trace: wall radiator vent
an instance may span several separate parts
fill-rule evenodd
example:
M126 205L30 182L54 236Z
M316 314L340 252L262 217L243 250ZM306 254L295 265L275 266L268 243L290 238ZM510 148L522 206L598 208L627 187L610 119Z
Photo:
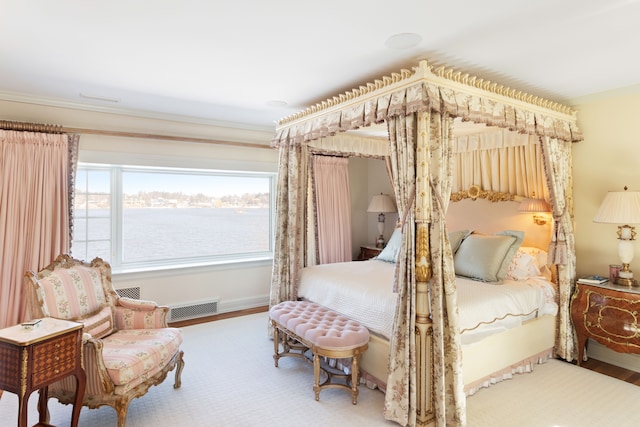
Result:
M116 289L116 293L121 297L126 297L134 299L140 299L141 297L141 288L139 287L130 287L128 288Z
M215 300L201 301L182 305L170 306L169 313L167 321L170 322L193 319L203 317L214 315L218 313L219 305L219 299L213 299Z

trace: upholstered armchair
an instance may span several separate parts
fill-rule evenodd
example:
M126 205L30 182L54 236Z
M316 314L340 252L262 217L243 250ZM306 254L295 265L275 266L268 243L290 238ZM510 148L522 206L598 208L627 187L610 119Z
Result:
M25 277L31 318L52 317L83 323L83 364L87 377L86 391L83 400L83 405L93 409L107 404L115 409L118 419L118 427L125 427L128 406L131 400L145 394L151 386L159 384L166 378L168 372L176 368L174 388L179 388L181 384L181 372L184 367L181 330L167 326L166 319L168 307L158 306L153 302L120 297L112 286L110 265L98 257L89 264L66 255L60 255L53 263L37 273L28 272ZM49 385L49 397L54 397L64 404L73 403L76 385L74 378L70 377Z

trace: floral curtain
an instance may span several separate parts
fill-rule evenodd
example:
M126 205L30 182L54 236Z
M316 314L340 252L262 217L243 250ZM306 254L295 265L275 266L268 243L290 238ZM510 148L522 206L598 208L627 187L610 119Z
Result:
M415 160L417 140L417 126L415 114L407 116L395 116L389 118L388 123L391 155L389 161L392 174L392 181L402 228L403 239L398 259L394 289L398 294L398 304L396 308L393 339L391 343L389 366L384 410L385 418L403 425L415 425L418 394L416 387L416 350L417 346L414 332L416 324L416 306L415 255L415 224L414 220L415 206Z
M316 155L313 157L313 172L317 230L318 240L318 260L320 264L352 261L351 219L351 205L348 170L348 158Z
M0 328L20 323L28 317L23 283L24 274L30 270L36 271L49 264L61 253L66 253L70 250L71 216L72 202L79 136L75 135L0 130L0 233L3 237L0 247L0 303Z
M575 245L573 226L571 142L549 137L540 137L544 156L544 162L549 190L554 224L550 246L548 252L548 263L556 265L559 294L558 299L559 308L557 322L556 354L562 358L571 361L577 356L577 346L570 317L570 303L573 292L576 266Z
M279 151L279 166L276 197L276 216L274 254L270 292L270 306L292 299L297 295L296 284L296 279L299 269L303 266L304 252L304 247L306 204L307 181L308 177L306 158L303 154L303 147L299 144L281 147Z

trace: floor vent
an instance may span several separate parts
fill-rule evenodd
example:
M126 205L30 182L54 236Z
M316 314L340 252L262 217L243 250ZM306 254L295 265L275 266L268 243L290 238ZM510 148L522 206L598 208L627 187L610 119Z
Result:
M128 288L116 289L117 294L121 297L126 297L134 299L140 299L141 297L141 288L139 287L130 287Z
M173 322L198 318L217 314L218 312L219 299L204 301L191 303L182 305L170 306L168 321Z

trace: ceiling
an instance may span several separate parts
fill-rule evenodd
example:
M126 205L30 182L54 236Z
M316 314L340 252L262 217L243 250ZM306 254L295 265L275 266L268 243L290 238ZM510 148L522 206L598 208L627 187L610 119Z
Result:
M314 2L295 0L158 0L154 1L130 0L93 1L79 0L0 0L0 99L24 101L153 117L172 118L261 130L273 130L278 119L403 68L411 68L421 58L438 65L442 64L521 90L561 102L640 84L640 24L640 0L474 0L442 1L418 0L325 0ZM387 40L395 34L418 34L419 43L412 47L388 46Z

